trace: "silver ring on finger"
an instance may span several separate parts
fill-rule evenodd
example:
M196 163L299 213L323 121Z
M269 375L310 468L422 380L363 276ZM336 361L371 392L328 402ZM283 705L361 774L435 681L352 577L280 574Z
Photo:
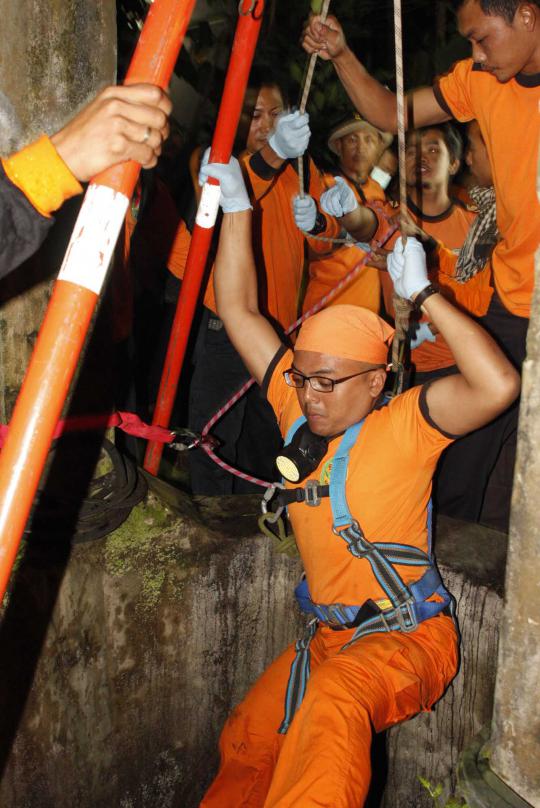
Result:
M142 143L145 144L147 143L150 137L151 133L151 127L149 126L147 126L145 133L142 139Z

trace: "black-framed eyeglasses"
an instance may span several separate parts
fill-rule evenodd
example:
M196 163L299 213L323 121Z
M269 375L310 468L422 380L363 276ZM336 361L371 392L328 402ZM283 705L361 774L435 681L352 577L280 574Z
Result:
M336 385L356 377L378 369L379 365L348 376L337 379L333 379L326 377L317 375L311 376L306 376L293 368L284 371L283 374L285 380L288 385L295 388L303 388L307 380L314 391L324 393L331 393Z

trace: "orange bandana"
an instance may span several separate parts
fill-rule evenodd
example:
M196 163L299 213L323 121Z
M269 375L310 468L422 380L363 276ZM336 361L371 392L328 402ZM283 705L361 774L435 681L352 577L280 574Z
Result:
M338 357L376 364L386 364L389 344L395 330L373 312L361 307L350 305L336 305L322 310L308 319L302 326L295 344L295 350L303 350L316 352Z

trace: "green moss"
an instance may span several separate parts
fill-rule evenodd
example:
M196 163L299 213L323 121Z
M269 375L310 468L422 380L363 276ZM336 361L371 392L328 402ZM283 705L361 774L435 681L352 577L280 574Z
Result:
M118 578L130 573L135 573L141 578L141 600L143 605L150 608L156 604L166 580L166 566L174 558L175 550L173 542L163 540L164 535L173 523L174 517L171 510L150 493L147 500L136 507L122 526L108 536L105 547L106 572Z

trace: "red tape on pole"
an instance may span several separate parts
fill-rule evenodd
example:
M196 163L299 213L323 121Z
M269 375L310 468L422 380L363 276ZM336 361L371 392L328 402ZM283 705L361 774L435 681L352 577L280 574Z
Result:
M96 177L89 187L39 334L27 373L17 400L5 445L0 455L0 602L3 597L53 437L88 330L119 230L141 167L132 162L123 164ZM126 78L126 83L145 82L157 84L163 88L168 85L196 0L153 0Z
M194 314L211 243L219 202L219 187L216 181L210 181L204 187L193 232L183 280L172 327L152 424L165 427L169 424ZM238 21L221 104L211 149L210 160L214 162L227 163L230 157L258 37L264 8L264 0L241 0ZM158 472L162 451L162 444L149 442L145 457L144 468L155 476Z

